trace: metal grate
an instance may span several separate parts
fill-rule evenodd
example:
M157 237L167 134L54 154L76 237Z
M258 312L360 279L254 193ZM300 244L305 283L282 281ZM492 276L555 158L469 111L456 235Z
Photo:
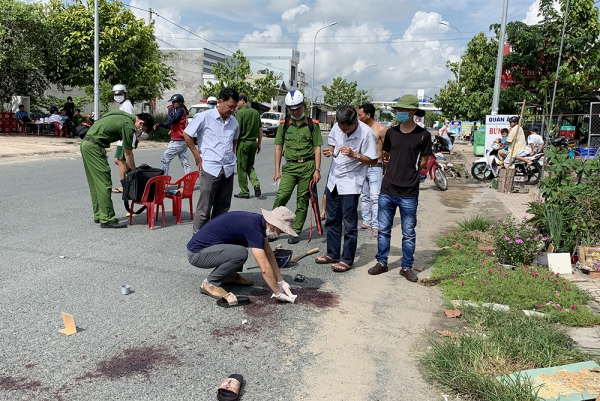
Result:
M588 141L587 146L590 148L598 148L600 145L600 102L591 102L590 105L590 117L589 124Z

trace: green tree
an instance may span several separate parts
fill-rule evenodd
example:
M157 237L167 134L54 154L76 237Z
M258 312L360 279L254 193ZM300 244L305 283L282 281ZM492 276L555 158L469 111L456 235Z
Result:
M530 26L518 21L507 23L507 42L511 44L511 52L505 56L503 67L509 70L516 84L500 91L499 114L517 114L520 110L520 103L524 100L537 105L549 112L560 46L566 0L560 0L561 12L556 11L553 6L554 0L540 0L541 23ZM582 92L590 91L600 85L600 43L598 39L600 33L599 12L592 0L571 0L566 30L562 62L560 67L555 110L570 112L582 111L582 104L576 100ZM490 28L496 32L496 39L488 38L482 33L477 34L468 44L462 59L460 84L456 76L458 63L447 63L448 68L455 73L455 79L448 82L436 98L435 105L442 109L443 114L469 120L481 119L491 112L497 50L500 25L494 24Z
M99 0L100 34L100 58L101 102L106 105L113 99L109 91L114 84L121 83L126 85L129 99L139 101L148 100L161 96L164 90L174 87L174 71L164 63L167 57L161 52L155 39L153 25L146 25L143 19L139 19L119 1ZM48 55L45 61L45 72L49 80L62 88L69 86L85 88L88 94L92 92L94 61L94 31L93 0L76 0L66 6L59 0L52 0L46 5L44 18L49 27L45 35L54 42L52 47L59 50Z
M540 15L543 19L538 25L528 26L520 22L511 22L507 27L507 38L512 47L512 52L506 56L504 66L509 69L522 85L530 90L539 104L549 113L559 55L566 0L560 0L560 12L554 8L554 1L542 0L540 4ZM600 34L599 11L592 0L571 0L567 21L564 45L557 87L555 110L565 113L583 112L582 103L576 100L581 94L596 89L600 83L600 70L598 66L600 59Z
M362 99L362 103L369 103L373 100L366 90L357 90L357 81L347 82L343 77L337 77L333 79L333 83L329 86L322 86L322 90L325 92L324 103L331 105L338 110L341 106L350 105L357 107L361 104L361 97Z
M46 76L44 69L45 59L55 51L52 41L49 41L47 33L48 25L41 12L41 5L37 3L31 4L16 0L0 0L0 105L10 100L12 95L41 96L49 86L49 81Z
M277 95L277 80L282 78L280 73L276 75L273 71L266 69L259 70L256 74L263 74L266 76L250 80L251 72L250 62L244 55L242 51L238 49L231 57L226 59L224 63L218 63L213 66L213 70L217 83L209 82L205 85L199 85L199 91L206 96L217 96L223 88L228 87L244 93L248 96L251 101L264 102L269 100Z

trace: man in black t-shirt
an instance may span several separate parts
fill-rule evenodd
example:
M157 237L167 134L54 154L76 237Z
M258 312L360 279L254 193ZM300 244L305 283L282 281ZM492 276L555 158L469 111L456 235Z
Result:
M402 254L400 274L412 282L417 282L418 278L412 270L416 243L416 236L415 227L417 223L417 213L419 189L419 171L427 166L427 162L432 154L432 147L431 134L425 129L418 126L414 120L414 116L422 117L426 113L419 109L418 99L413 95L403 95L397 103L390 106L395 110L399 125L387 130L383 146L384 158L389 155L389 164L383 180L379 197L379 206L378 221L379 225L377 263L367 271L374 276L388 271L387 261L390 250L391 231L397 206L400 211L402 231Z
M273 292L272 298L282 301L294 303L296 296L291 293L289 284L285 282L281 274L276 259L267 240L276 238L283 232L293 236L297 235L292 227L296 215L285 207L281 206L271 211L262 209L262 214L240 211L235 211L222 214L206 223L199 231L195 233L187 245L189 263L196 267L214 269L201 284L201 292L216 298L226 298L228 293L220 286L224 284L239 285L253 285L253 281L242 277L238 273L242 268L248 257L248 252L246 248L251 248L266 283Z

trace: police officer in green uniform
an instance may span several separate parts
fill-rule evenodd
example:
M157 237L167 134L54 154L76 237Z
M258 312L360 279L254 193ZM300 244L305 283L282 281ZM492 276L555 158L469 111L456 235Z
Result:
M285 99L286 107L290 114L292 121L288 124L279 124L275 140L275 171L274 181L281 179L273 208L286 205L290 198L295 186L297 186L297 202L296 217L292 227L298 235L302 230L307 215L309 200L309 183L314 179L317 183L320 179L321 149L323 141L318 123L314 124L312 132L308 124L309 120L305 115L306 108L303 94L297 90L292 90L287 94ZM289 237L287 243L294 244L299 242L299 237ZM280 174L282 152L286 162ZM284 133L284 125L288 126Z
M238 108L235 117L239 125L239 134L236 152L237 161L238 183L241 192L233 197L247 199L249 198L248 179L249 178L257 198L261 196L260 183L254 168L255 156L261 152L262 130L260 116L257 110L251 108L247 105L248 99L245 93L240 93L239 96Z
M102 228L127 228L127 222L120 222L116 219L111 196L112 185L110 168L106 155L106 149L110 147L111 143L121 140L127 164L131 169L136 169L133 153L133 140L137 130L146 131L155 125L152 116L146 113L142 113L135 116L126 112L116 110L107 113L93 124L82 141L80 146L83 162L92 200L95 223L100 223Z

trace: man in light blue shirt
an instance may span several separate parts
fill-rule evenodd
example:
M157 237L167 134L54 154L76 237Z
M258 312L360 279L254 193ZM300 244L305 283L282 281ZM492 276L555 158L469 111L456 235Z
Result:
M184 131L184 138L195 159L196 163L200 172L199 197L194 218L193 230L194 234L201 229L209 220L229 211L233 190L233 175L236 163L235 148L239 133L239 127L236 119L232 116L239 101L239 95L236 90L229 88L223 88L219 94L216 108L196 114ZM194 144L193 138L197 138L197 148Z

